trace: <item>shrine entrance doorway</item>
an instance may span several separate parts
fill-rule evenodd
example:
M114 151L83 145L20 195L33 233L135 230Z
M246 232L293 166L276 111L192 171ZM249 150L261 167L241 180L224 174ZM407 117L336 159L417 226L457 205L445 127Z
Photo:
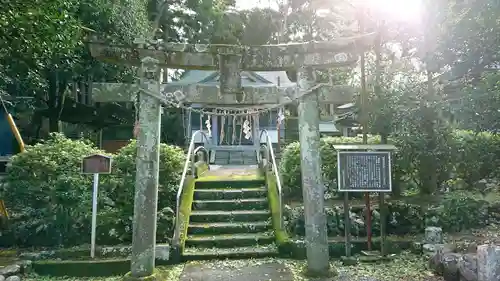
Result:
M256 139L256 132L260 131L255 126L255 124L245 117L216 116L217 131L211 133L217 135L215 146L211 154L210 164L221 165L257 165L257 151L260 144Z
M254 145L254 138L253 140L254 131L258 130L258 128L254 128L253 124L249 125L251 129L250 134L251 137L246 137L244 130L244 124L245 120L242 118L226 118L223 116L217 116L217 127L219 127L217 141L218 139L218 145L223 146L250 146Z

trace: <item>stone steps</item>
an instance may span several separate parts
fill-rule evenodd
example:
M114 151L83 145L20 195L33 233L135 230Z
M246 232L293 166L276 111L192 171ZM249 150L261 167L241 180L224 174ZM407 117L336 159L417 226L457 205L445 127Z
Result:
M250 188L218 189L199 189L195 190L194 195L194 200L230 200L248 198L262 198L267 196L267 190L263 187L253 187L255 188Z
M268 209L268 203L267 198L250 198L246 199L242 199L222 200L193 200L192 210L214 210L221 211L244 210L264 210Z
M265 221L269 219L271 215L270 210L241 210L237 211L191 211L190 222L244 222L261 221Z
M197 181L196 184L195 192L206 189L217 190L226 189L222 192L237 192L236 190L246 189L251 188L263 188L265 185L265 181L261 179L247 180L220 180L214 179L216 180L207 180ZM267 197L267 194L263 195Z
M263 258L278 257L278 249L272 244L265 246L239 247L235 247L226 249L216 248L187 248L184 252L183 257L185 261L194 260L202 260L225 259L250 259Z
M220 149L214 150L214 157L213 155L214 162L210 164L221 165L257 165L256 151L232 151Z
M274 243L274 234L267 232L263 232L259 233L251 233L229 234L207 235L195 234L197 235L188 235L186 242L186 247L207 248L222 248L245 247L249 247L259 245L268 245Z
M188 260L207 259L273 257L279 253L274 245L275 238L272 229L266 186L264 179L230 180L205 180L201 178L196 182L192 207L183 254L183 259Z
M214 235L221 234L227 234L250 233L259 233L269 231L271 228L271 223L266 221L258 221L254 222L228 222L206 223L189 223L188 233L189 235L194 234L210 234Z

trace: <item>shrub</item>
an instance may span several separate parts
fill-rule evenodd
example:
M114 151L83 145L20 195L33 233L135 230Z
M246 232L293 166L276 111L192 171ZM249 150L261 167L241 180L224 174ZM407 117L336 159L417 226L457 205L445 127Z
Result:
M68 139L61 134L52 134L47 141L26 148L25 152L15 155L7 168L7 176L0 192L12 215L12 223L10 227L17 238L17 243L42 246L83 243L88 241L90 230L92 177L81 174L81 161L84 156L101 152L88 142ZM100 196L101 202L105 200L105 196Z
M84 140L70 140L59 134L53 134L48 141L30 147L24 152L14 156L8 168L6 183L0 191L13 217L9 233L2 233L7 238L17 237L15 243L24 246L44 246L88 244L90 239L92 184L92 177L80 173L81 158L90 154L103 153ZM132 142L120 150L113 158L112 174L100 176L97 228L97 244L131 243L132 223L134 204L136 142ZM175 197L184 162L184 153L180 148L163 144L160 149L160 172L158 200L158 217L157 240L162 242L171 237L174 217Z
M134 200L136 165L136 141L132 140L128 145L119 150L113 160L114 168L113 174L109 179L105 186L106 192L112 200L105 206L106 210L106 217L101 218L103 240L107 235L109 239L116 239L116 242L130 242L132 235L132 223L134 207ZM165 144L161 144L160 151L160 163L159 182L157 224L157 240L162 243L172 236L172 229L174 218L174 214L176 195L178 188L185 159L184 153L182 149L178 147Z
M445 232L455 232L473 228L482 227L495 220L496 213L491 214L493 205L485 201L463 192L454 192L444 197L442 201L436 206L432 206L426 209L417 204L410 204L403 201L393 201L387 202L386 225L387 234L392 235L402 235L423 233L426 226L435 226L442 227ZM293 236L305 236L305 228L304 207L298 206L293 208L287 208L285 211L285 224L289 233ZM340 207L325 207L328 236L344 236L344 210ZM350 232L352 236L366 236L365 215L365 210L356 206L351 206L350 212L351 224L351 230ZM372 233L376 236L380 235L380 213L378 207L372 206Z
M486 201L466 192L454 192L446 195L440 204L426 213L426 225L431 226L437 226L442 227L444 231L455 232L473 228L482 227L489 223L489 215L488 211L490 204Z
M300 162L300 144L297 142L293 142L286 147L283 151L280 162L280 173L283 179L283 188L284 195L288 198L297 199L302 198L302 184ZM320 146L321 163L323 178L323 182L328 193L331 194L335 194L337 189L337 152L333 146L337 144L362 143L362 139L359 137L326 137L321 139ZM378 143L379 139L375 137L370 137L368 140L369 143Z
M498 134L494 134L487 132L475 133L471 131L455 131L453 135L454 142L455 160L454 158L456 176L465 180L469 185L482 179L497 176L495 173L500 165L500 137Z

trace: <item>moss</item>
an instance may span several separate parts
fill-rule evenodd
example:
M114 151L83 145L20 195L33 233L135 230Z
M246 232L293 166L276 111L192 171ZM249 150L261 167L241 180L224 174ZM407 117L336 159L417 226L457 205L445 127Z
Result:
M195 185L196 181L193 176L187 176L186 179L184 188L183 192L181 196L180 213L180 248L181 252L183 251L187 234L192 205Z
M200 161L195 163L196 173L199 176L197 177L201 176L209 170L209 167L207 163L202 161Z
M386 241L386 246L388 254L399 253L406 249L410 249L414 239L405 239L397 237L388 237ZM343 240L333 239L329 239L329 252L330 258L335 259L345 256L345 243ZM300 240L295 240L297 241L292 241L292 257L298 259L306 259L306 247L304 241ZM351 254L356 255L361 253L361 251L367 251L367 244L366 239L353 239L351 242ZM380 250L380 237L373 238L372 249L375 250Z
M122 275L130 270L130 259L113 259L111 260L77 260L67 261L55 260L37 261L33 262L33 268L34 272L40 275L61 276L73 276L77 277L100 276L105 276Z
M248 181L263 180L263 178L260 174L256 173L257 174L245 175L205 175L200 176L198 180L206 182L209 181Z
M272 222L273 228L275 235L275 240L281 255L288 256L293 255L293 244L285 229L281 226L281 222L283 219L283 213L280 214L280 210L279 197L275 175L270 171L265 172L266 183L268 194L269 207L271 211Z
M19 251L17 250L12 250L6 249L1 251L0 252L0 257L14 257L18 255L19 253Z

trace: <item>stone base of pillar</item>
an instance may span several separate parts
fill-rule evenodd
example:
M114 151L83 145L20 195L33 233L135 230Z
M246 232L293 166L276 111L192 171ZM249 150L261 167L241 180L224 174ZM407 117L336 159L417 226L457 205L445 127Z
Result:
M155 271L152 275L144 277L133 277L130 272L125 275L122 280L123 281L157 281L166 280L162 275L160 272L155 269Z
M307 277L316 279L317 278L331 278L335 277L339 275L339 272L334 268L330 268L323 270L319 271L315 271L310 269L309 270L307 266L304 266L304 268L302 274Z

